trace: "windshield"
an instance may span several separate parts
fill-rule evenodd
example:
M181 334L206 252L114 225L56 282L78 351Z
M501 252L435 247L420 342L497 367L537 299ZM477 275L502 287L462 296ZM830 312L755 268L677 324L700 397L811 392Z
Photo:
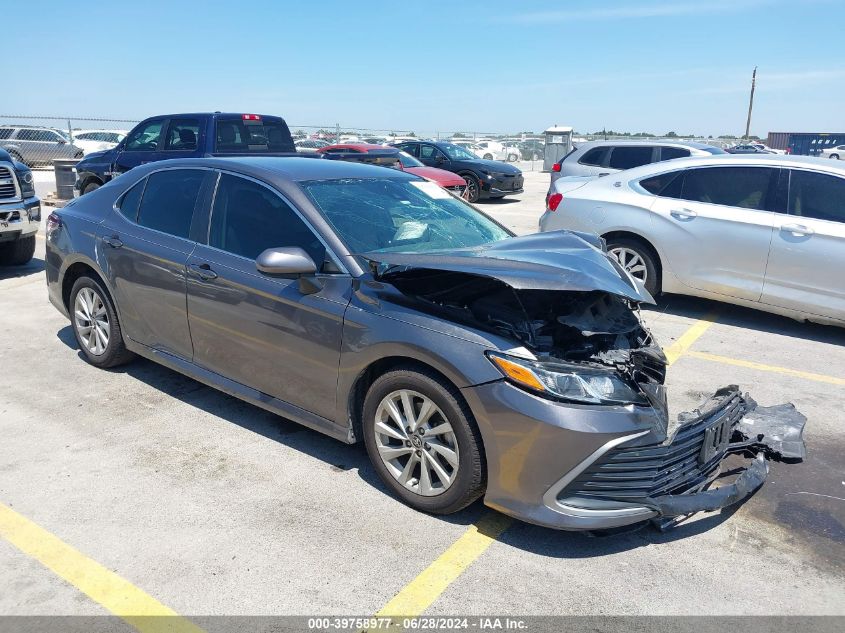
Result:
M267 152L296 152L290 132L284 120L276 117L265 117L247 120L242 117L221 117L216 120L216 152L260 153Z
M437 146L444 151L448 155L451 160L468 160L466 159L474 160L478 158L477 156L465 148L449 143L442 143Z
M435 183L419 180L379 178L375 179L350 179L301 182L301 186L332 226L353 255L377 251L388 252L424 252L477 246L511 237L508 231Z
M424 164L419 161L415 158L406 152L400 150L399 155L399 160L403 168L424 167Z

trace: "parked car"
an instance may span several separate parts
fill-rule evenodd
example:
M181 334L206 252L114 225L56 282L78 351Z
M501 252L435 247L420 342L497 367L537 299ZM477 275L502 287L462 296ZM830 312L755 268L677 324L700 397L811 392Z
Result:
M76 165L77 177L73 195L78 196L95 190L115 177L141 164L175 158L253 154L264 155L276 155L295 154L297 150L285 120L275 116L215 112L162 115L149 118L140 123L113 149L89 154Z
M660 291L706 297L801 319L845 326L845 279L840 272L845 268L845 167L824 159L767 154L683 159L636 168L603 179L566 178L556 181L539 225L542 232L563 229L586 231L605 237L609 252L654 295Z
M778 149L774 149L762 143L757 142L749 143L749 144L756 148L766 152L777 154L785 155L787 151Z
M519 159L519 152L518 148L495 141L483 140L473 144L472 151L479 157L488 160L496 160L513 162Z
M65 133L55 129L40 127L4 125L0 127L0 149L4 149L11 155L13 159L30 167L38 165L51 165L53 160L81 158L83 154L82 149L70 143Z
M365 153L374 152L381 153L392 151L396 153L398 167L402 170L416 175L433 182L461 197L467 197L467 188L465 180L460 176L449 171L427 166L409 154L396 148L376 144L356 143L340 144L328 146L316 151L321 154L346 153Z
M116 147L118 143L124 139L127 134L126 130L81 130L77 131L73 131L73 144L81 149L84 155L97 151L107 150Z
M403 142L395 145L421 161L423 164L456 173L464 179L467 185L467 198L471 203L486 198L499 198L510 195L523 193L523 176L519 169L506 163L482 159L463 148L448 142Z
M543 159L545 154L545 143L540 140L529 139L518 143L517 145L522 159L535 161Z
M774 154L775 152L771 150L765 149L759 144L739 144L727 149L726 152L732 154Z
M651 298L603 252L598 239L566 232L518 238L470 205L417 176L375 166L335 160L240 158L188 159L145 164L49 215L46 238L46 274L49 300L69 319L83 358L96 367L111 368L141 355L256 405L348 443L363 441L375 471L392 494L419 511L447 514L458 511L483 495L487 505L529 522L568 530L605 528L724 507L751 494L766 478L766 458L802 458L802 416L789 406L764 411L733 387L718 391L703 407L669 424L663 385L666 361L634 309ZM756 456L734 484L702 493L735 447Z
M295 141L295 147L298 152L307 153L312 153L316 152L321 148L329 146L329 142L319 139L304 139Z
M0 149L0 265L23 265L30 261L34 255L36 234L40 226L41 216L40 200L36 197L32 173L27 166L13 158L6 150Z
M627 169L657 162L684 157L697 156L701 157L725 154L724 150L710 145L692 142L656 141L594 141L578 145L552 167L551 182L554 183L557 178L571 176L603 176Z
M845 145L840 145L827 148L820 151L819 156L824 158L840 160L845 156Z

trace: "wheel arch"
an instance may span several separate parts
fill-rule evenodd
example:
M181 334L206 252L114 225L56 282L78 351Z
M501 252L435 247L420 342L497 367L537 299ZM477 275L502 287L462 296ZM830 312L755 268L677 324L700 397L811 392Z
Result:
M62 272L61 283L61 293L62 303L70 315L70 294L77 279L83 276L90 276L96 279L103 287L108 294L114 308L120 319L120 313L119 308L114 299L114 295L105 275L98 269L95 263L85 258L80 258L66 266Z

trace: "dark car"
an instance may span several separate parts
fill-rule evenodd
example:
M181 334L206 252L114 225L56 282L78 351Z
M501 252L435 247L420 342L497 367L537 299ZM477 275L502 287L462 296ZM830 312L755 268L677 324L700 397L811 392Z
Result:
M669 423L664 386L665 357L637 316L636 307L652 298L604 252L599 238L565 231L518 238L472 206L422 178L381 167L338 160L252 157L173 160L143 166L50 214L46 232L46 273L49 299L70 321L83 357L97 367L114 367L138 354L347 443L363 441L376 471L389 490L416 509L438 513L456 512L483 494L486 504L529 522L565 529L610 527L722 507L746 497L763 482L767 457L802 457L802 416L788 406L764 410L733 387L719 391L700 408ZM758 456L733 484L702 492L719 474L722 461L732 451Z
M732 154L774 154L775 152L767 150L752 144L740 144L726 149L726 152Z
M545 143L541 140L533 139L530 139L517 143L517 146L520 151L522 160L531 160L535 161L543 159L545 154Z
M503 162L479 158L468 150L452 143L431 141L404 141L395 145L413 156L426 165L453 172L465 179L467 187L467 198L471 203L486 198L501 198L507 195L519 194L523 192L523 174L518 168Z
M26 165L17 160L5 150L0 147L0 266L25 264L31 260L35 250L36 235L40 226L41 214L40 200L36 197L32 172Z
M88 154L76 165L77 175L74 191L75 196L91 192L117 176L139 165L168 159L260 154L258 155L281 155L296 154L297 150L286 122L281 117L264 115L214 112L210 113L187 113L155 116L141 122L113 149Z

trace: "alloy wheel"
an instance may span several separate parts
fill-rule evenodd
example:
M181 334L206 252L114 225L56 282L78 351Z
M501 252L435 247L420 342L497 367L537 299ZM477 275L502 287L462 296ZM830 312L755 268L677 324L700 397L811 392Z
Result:
M466 184L465 197L468 201L473 201L477 200L479 193L479 186L476 180L471 176L466 176L465 179Z
M648 271L645 262L640 254L629 248L621 246L617 246L609 249L608 253L616 259L622 267L625 270L635 278L645 284L648 278Z
M412 390L402 389L391 393L384 397L376 409L374 429L377 450L384 465L393 478L407 489L422 496L436 496L446 491L456 479L459 466L459 455L457 441L453 428L439 407L427 396Z
M108 315L104 301L92 288L84 287L77 293L74 305L74 320L79 339L89 352L96 356L102 355L108 346L110 334L110 327Z

